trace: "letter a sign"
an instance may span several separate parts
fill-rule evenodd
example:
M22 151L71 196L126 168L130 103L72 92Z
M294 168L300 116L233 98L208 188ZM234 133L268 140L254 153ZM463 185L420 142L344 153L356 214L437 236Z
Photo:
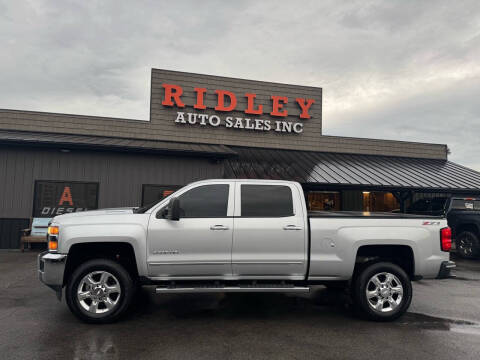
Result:
M71 206L73 206L73 201L70 187L69 186L65 186L58 204L59 206L64 204L66 202Z

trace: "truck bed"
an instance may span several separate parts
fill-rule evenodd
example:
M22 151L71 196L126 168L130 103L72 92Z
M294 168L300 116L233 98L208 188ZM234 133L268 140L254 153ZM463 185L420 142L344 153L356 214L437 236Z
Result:
M447 226L446 219L439 216L420 215L399 213L381 212L316 211L307 212L309 221L310 259L308 280L346 280L350 279L354 270L357 254L362 252L364 247L373 246L379 247L384 246L395 246L399 253L403 251L402 256L406 258L412 255L414 274L427 278L437 277L441 263L448 260L448 252L441 251L440 230Z
M408 214L403 213L381 212L372 212L350 211L308 211L308 217L311 218L337 217L344 218L387 218L410 219L443 219L443 216L426 215Z

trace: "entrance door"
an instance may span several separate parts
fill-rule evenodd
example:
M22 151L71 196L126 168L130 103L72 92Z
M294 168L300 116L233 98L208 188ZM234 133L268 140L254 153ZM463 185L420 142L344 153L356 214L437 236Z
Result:
M151 214L148 232L148 267L150 276L161 278L178 278L201 279L220 278L231 276L231 259L233 224L233 198L234 190L233 185L228 182L219 182L214 184L194 185L181 191L177 196L180 204L180 217L178 221L169 220L162 216L163 208Z
M250 183L237 183L236 192L232 261L233 277L249 279L260 279L264 278L277 279L303 279L306 271L306 239L307 234L306 223L306 214L303 214L303 207L300 199L303 199L303 194L296 186L284 183L272 184L248 182Z

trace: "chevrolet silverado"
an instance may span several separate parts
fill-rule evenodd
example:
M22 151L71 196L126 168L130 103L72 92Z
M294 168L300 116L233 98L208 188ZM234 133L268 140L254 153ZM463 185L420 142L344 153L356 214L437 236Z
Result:
M356 309L368 319L382 321L397 319L408 309L412 298L411 280L440 278L448 276L450 268L456 265L448 260L452 234L443 217L385 213L339 212L308 212L302 186L297 182L270 180L222 180L201 181L187 185L156 204L141 208L105 209L60 215L52 219L48 229L48 250L38 256L38 271L40 280L56 291L60 300L64 287L66 302L73 313L82 320L92 323L113 322L128 310L138 285L154 285L158 294L208 292L309 292L314 285L343 286L348 289Z

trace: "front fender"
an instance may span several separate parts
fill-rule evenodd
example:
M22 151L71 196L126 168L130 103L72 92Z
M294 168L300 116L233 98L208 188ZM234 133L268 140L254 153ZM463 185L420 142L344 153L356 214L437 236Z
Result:
M106 224L78 224L62 225L60 229L59 244L59 253L68 254L72 246L76 244L94 243L117 242L128 243L133 247L139 276L147 274L145 254L146 254L146 230L141 224L133 223L108 223Z

